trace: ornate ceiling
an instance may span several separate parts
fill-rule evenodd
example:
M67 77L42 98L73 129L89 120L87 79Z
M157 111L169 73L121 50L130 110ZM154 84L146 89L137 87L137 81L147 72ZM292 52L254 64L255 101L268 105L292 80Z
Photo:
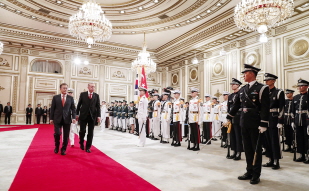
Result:
M146 34L147 44L150 52L160 65L170 64L198 52L202 52L218 44L215 40L222 39L228 40L234 39L246 34L248 32L240 32L233 23L233 8L240 0L124 0L96 0L101 6L106 16L113 23L113 34L111 39L107 42L99 43L90 50L85 43L70 36L67 29L70 16L76 13L84 1L82 0L0 0L0 40L4 41L10 45L18 43L27 44L34 48L39 49L43 47L48 47L56 51L64 52L68 50L92 53L103 57L107 56L129 61L135 58L137 53L141 48L144 31ZM303 4L307 1L299 0L295 4ZM229 31L228 35L223 33Z

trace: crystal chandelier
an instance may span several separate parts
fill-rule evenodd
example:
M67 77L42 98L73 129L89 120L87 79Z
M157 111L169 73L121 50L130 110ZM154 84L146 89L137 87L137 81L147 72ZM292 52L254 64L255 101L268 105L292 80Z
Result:
M235 6L234 19L236 24L238 28L248 31L253 31L257 30L261 34L260 38L260 42L267 42L267 37L265 33L267 32L269 28L278 26L285 20L293 14L293 7L294 3L293 0L243 0Z
M0 42L0 54L2 54L3 50L3 44L4 43Z
M92 0L91 0L86 3L84 3L79 11L74 15L70 17L69 26L68 24L70 34L74 37L77 37L77 39L85 40L85 41L88 45L89 49L95 42L95 41L102 42L107 40L111 37L112 31L112 25L110 21L106 18L100 6Z
M148 53L146 50L147 48L145 40L145 32L144 35L144 41L142 51L138 54L138 58L137 58L132 62L131 69L135 71L138 71L143 65L146 73L147 74L157 71L156 70L156 64L150 57L149 51Z

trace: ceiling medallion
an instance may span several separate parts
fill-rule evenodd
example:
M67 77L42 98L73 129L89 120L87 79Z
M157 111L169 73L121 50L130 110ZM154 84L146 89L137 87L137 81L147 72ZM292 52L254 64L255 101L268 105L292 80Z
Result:
M268 40L266 34L269 28L278 26L285 20L293 14L294 8L293 9L294 4L293 0L258 0L260 1L254 0L243 0L235 6L234 19L237 27L243 30L249 31L253 31L257 30L261 34L260 38L260 42L267 42Z
M89 49L95 42L95 41L102 42L107 40L110 39L112 32L112 25L110 21L106 18L100 6L93 0L89 0L88 2L83 4L80 10L74 15L70 17L69 26L68 24L70 34L74 37L77 37L77 39L85 40L88 45Z
M146 74L148 74L156 71L156 64L150 57L149 51L148 53L146 50L147 48L145 38L145 32L144 34L144 41L142 51L138 54L138 58L132 62L131 69L137 72L138 73L140 72L142 67L146 68L145 69Z

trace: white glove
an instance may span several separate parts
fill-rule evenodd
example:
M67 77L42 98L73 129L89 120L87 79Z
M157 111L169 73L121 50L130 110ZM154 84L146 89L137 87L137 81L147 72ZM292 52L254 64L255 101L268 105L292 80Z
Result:
M291 124L292 129L294 130L295 129L295 125L293 121Z
M307 135L309 135L309 124L307 127Z
M284 126L283 125L278 123L277 126L278 129L280 129Z
M259 126L258 128L260 131L260 133L264 133L267 129L267 128Z

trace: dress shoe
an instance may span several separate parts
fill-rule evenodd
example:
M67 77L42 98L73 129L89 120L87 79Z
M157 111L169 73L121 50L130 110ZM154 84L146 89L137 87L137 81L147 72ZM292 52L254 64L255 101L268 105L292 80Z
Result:
M61 155L66 155L66 151L65 150L61 150Z
M271 161L268 162L268 163L261 165L264 167L273 167L274 165L275 164Z
M208 142L205 141L200 144L206 144Z
M199 151L201 149L199 148L194 148L193 151Z
M211 141L210 141L206 144L209 145L211 144Z
M225 157L228 159L234 159L236 156L236 154L234 154L229 156Z
M196 148L194 147L192 147L187 150L192 150Z
M237 156L232 160L236 161L241 160L241 156L239 156L241 155Z
M243 175L238 177L239 180L248 180L252 179L252 175L247 172Z
M305 161L305 157L303 156L301 157L300 157L294 161L298 162L304 162Z
M161 142L164 144L166 144L170 142L164 141Z
M224 148L227 148L228 145L226 144L225 143Z
M262 155L266 155L266 154L265 150L263 153L262 151Z
M280 167L279 163L275 164L274 164L272 168L274 170L280 169Z
M304 162L302 163L309 164L309 159L308 159L304 161Z
M172 146L176 145L175 144L174 141L171 145Z
M177 147L182 145L180 143L176 143L175 145L174 143L174 147Z
M293 149L291 149L290 153L294 153L295 150Z
M91 150L90 149L86 149L87 154L88 153L91 153Z
M84 146L85 145L81 144L80 145L81 150L84 150Z
M250 184L258 184L260 182L260 178L253 178L250 180Z
M153 138L153 140L160 140L157 138Z
M213 141L217 141L217 139L216 138L212 138Z
M57 154L59 151L59 147L57 147L54 149L54 153Z
M71 145L71 147L74 147L74 145Z

